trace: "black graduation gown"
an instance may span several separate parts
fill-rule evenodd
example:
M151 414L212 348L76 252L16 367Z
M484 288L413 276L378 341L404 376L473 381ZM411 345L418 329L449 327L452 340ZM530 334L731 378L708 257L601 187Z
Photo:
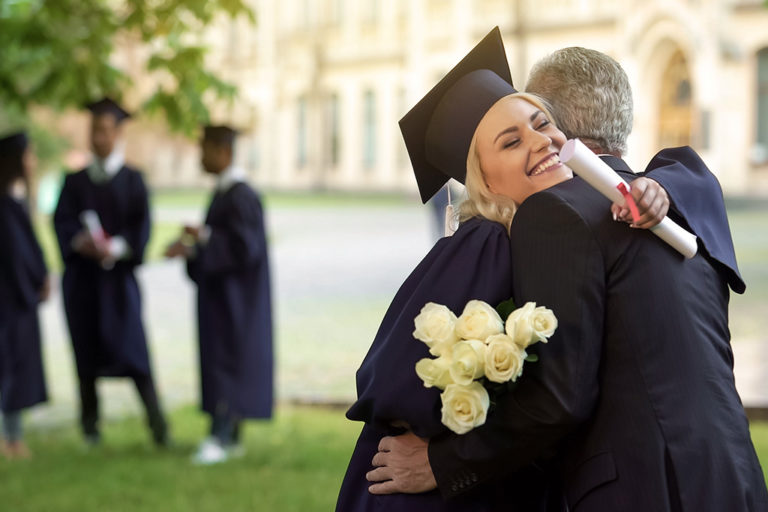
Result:
M47 274L42 252L37 241L27 213L21 203L3 193L0 197L0 282L0 409L5 412L17 411L47 400L47 395L43 369L38 311L39 294Z
M121 170L104 184L94 184L84 169L66 177L54 216L54 224L65 267L62 283L64 305L74 349L78 373L81 377L150 375L150 365L145 335L141 317L141 296L133 271L142 261L150 230L150 219L147 189L139 172L125 165ZM93 260L81 256L71 249L72 238L82 229L80 213L90 209L96 211L106 232L110 235L124 237L130 249L130 257L116 262L112 269L106 270Z
M239 182L223 192L214 194L205 222L212 229L207 244L196 246L196 256L188 260L187 270L190 277L198 286L198 318L202 397L202 409L211 415L224 408L240 418L271 418L273 399L273 372L272 323L269 266L262 206L258 195L247 183Z
M492 484L446 503L437 490L423 494L376 496L369 494L365 474L372 469L371 463L381 437L403 432L389 425L394 421L406 421L418 436L432 437L448 430L441 423L439 389L425 388L415 372L416 361L429 356L427 345L413 338L414 320L427 301L444 304L458 316L470 299L481 299L494 306L512 296L512 280L509 238L502 224L479 218L464 222L453 236L439 240L399 289L357 374L358 399L346 414L349 419L366 423L355 447L337 502L337 512L357 512L369 510L414 511L434 511L545 510L547 478L543 470L531 467L509 477L504 484Z

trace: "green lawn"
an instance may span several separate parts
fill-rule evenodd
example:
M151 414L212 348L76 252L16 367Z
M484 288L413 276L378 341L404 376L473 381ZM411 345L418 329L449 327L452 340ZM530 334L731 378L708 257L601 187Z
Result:
M169 450L158 450L150 445L145 429L138 419L131 418L104 426L104 446L86 451L73 427L63 427L47 431L30 431L27 438L35 456L31 460L10 462L0 459L0 509L15 512L87 512L91 511L130 512L244 511L323 512L332 510L360 425L346 420L340 410L287 407L280 408L273 422L250 422L244 430L247 456L218 466L197 467L190 465L189 456L206 427L205 417L189 406L175 412L171 419L176 445ZM768 467L768 423L757 423L752 426L754 442L764 468Z
M73 426L46 431L29 431L27 438L35 456L29 461L7 461L0 457L0 510L18 512L69 512L106 511L115 512L260 511L303 512L332 510L360 425L346 420L342 411L311 408L279 408L275 419L270 422L248 422L244 431L244 441L248 450L246 456L218 466L197 467L190 464L189 456L208 426L205 417L190 407L177 410L170 418L175 445L167 450L156 450L150 443L144 425L136 417L108 424L103 428L104 442L102 447L86 450Z

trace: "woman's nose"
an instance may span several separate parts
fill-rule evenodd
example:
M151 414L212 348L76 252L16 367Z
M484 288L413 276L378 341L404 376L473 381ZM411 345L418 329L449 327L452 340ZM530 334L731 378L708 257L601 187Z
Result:
M535 131L532 146L533 151L539 151L543 149L549 148L552 143L552 139L547 135L538 131Z

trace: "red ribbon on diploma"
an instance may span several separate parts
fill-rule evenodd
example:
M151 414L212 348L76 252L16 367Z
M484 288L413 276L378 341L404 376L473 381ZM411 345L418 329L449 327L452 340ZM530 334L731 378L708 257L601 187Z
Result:
M638 208L626 184L622 182L623 183L619 183L616 187L619 191L624 197L628 207L629 207L634 223L638 223L640 216Z

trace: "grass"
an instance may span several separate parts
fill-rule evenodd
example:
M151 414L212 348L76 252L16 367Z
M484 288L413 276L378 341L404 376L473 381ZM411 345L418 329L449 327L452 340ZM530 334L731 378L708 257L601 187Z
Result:
M218 466L198 467L190 465L189 456L207 427L205 417L192 408L186 407L174 412L171 418L176 445L168 450L156 450L148 441L146 430L137 418L130 418L105 425L103 446L87 451L73 426L44 431L30 431L27 437L34 454L31 460L10 462L0 459L0 502L3 510L18 512L78 512L101 511L119 512L254 511L308 512L333 510L337 495L360 425L346 420L340 410L293 407L279 407L275 420L248 423L244 432L244 441L248 450L246 456ZM752 425L753 440L763 467L768 469L768 423L759 422Z
M30 431L27 437L34 456L31 460L10 462L0 458L0 500L2 510L18 512L145 511L227 511L231 512L263 510L308 512L333 510L336 498L360 425L346 420L341 410L282 407L272 421L256 421L245 423L244 440L248 450L246 456L218 466L198 467L189 464L190 454L207 428L207 419L190 406L174 412L171 419L175 443L171 449L157 450L149 443L147 431L139 419L130 418L108 424L103 428L104 444L86 451L74 427L64 427L46 431Z

